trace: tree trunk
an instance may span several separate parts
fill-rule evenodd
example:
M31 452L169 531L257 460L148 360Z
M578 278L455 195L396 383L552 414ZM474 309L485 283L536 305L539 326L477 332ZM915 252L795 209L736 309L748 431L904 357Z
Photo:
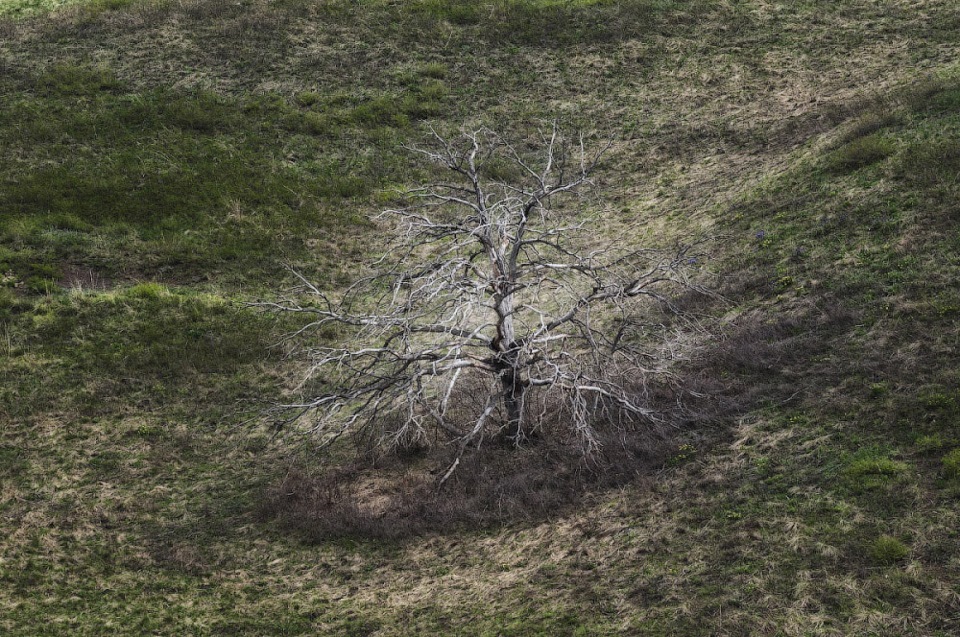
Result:
M513 368L508 368L501 377L502 386L504 390L504 403L507 413L507 422L503 438L517 445L524 440L525 436L522 427L523 395L525 387Z
M526 386L518 369L518 365L521 353L516 342L514 324L514 306L513 297L516 278L516 272L508 267L507 251L511 244L495 242L491 239L489 244L493 247L490 255L493 273L496 278L494 300L494 308L497 315L497 336L491 341L491 347L495 353L507 416L507 422L502 434L505 440L516 445L521 443L526 437L523 431L523 395Z

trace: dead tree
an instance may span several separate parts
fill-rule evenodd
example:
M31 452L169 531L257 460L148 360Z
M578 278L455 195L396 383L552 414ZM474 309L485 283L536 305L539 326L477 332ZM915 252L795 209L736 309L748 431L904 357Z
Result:
M604 237L583 198L601 153L587 154L582 137L571 142L554 126L532 146L514 146L486 127L449 139L435 133L427 147L412 148L446 176L407 193L408 206L384 211L377 218L389 244L373 271L336 298L300 277L299 293L269 306L311 317L297 337L331 324L340 327L337 345L307 347L311 362L307 378L318 387L307 399L286 406L296 419L306 418L326 445L351 432L376 432L376 445L389 447L439 433L463 450L495 437L522 445L549 415L573 432L587 454L600 448L597 423L656 420L635 380L657 371L636 333L650 327L632 322L633 303L641 298L664 302L663 287L670 284L690 285L682 268L691 258L683 248L669 252L623 247L631 243L608 226ZM475 400L473 409L465 408L466 399Z

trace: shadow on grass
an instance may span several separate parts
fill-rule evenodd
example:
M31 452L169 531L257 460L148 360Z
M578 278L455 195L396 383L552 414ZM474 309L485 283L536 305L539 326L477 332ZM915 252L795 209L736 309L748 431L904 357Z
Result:
M465 455L457 470L441 489L437 489L443 463L449 464L447 449L440 448L405 457L391 457L374 464L362 458L326 471L303 465L292 467L282 481L267 490L260 513L263 520L270 520L310 541L349 538L396 540L425 535L495 528L503 524L532 523L568 512L592 492L621 486L650 475L665 463L672 447L663 439L654 444L611 440L602 455L588 462L574 448L557 441L541 439L523 449L491 445Z

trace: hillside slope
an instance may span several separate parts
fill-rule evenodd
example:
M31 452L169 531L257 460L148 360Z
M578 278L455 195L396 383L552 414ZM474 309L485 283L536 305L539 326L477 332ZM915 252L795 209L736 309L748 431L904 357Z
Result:
M949 0L844 0L831 3L634 0L561 3L537 0L478 3L451 0L82 2L48 13L42 3L5 0L0 37L0 631L8 635L194 634L203 635L749 635L950 635L960 631L960 292L960 6ZM616 141L598 183L612 210L609 233L652 242L705 231L719 240L709 267L724 298L699 309L713 336L691 356L696 370L717 380L724 401L739 395L744 410L677 449L658 471L617 490L592 493L577 511L490 528L387 541L356 537L318 542L264 514L264 495L310 459L241 424L285 382L289 366L272 343L292 325L242 305L283 287L286 262L332 287L348 281L370 240L366 214L379 209L391 188L416 184L424 172L400 145L423 138L429 124L445 129L482 120L509 132L557 117Z

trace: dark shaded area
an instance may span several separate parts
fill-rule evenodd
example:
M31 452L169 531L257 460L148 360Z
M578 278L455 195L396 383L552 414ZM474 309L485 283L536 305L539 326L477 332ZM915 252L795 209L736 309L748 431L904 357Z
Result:
M261 510L262 519L271 520L313 542L342 537L397 540L422 535L492 528L508 523L530 523L566 513L591 493L636 481L662 467L675 447L665 435L652 442L649 436L623 436L619 439L609 437L602 453L592 458L583 458L574 446L542 438L522 448L489 445L464 456L449 480L438 490L444 460L449 465L446 449L423 453L413 458L392 456L374 465L362 459L324 472L304 467L292 467L282 482L267 491Z
M847 371L836 367L818 365L817 360L837 345L847 329L856 322L857 313L839 300L823 302L795 312L772 317L761 313L746 314L735 319L703 362L705 372L728 380L721 394L736 395L741 406L748 409L761 406L764 401L782 401L795 397L802 400L816 395L819 390L837 381Z

